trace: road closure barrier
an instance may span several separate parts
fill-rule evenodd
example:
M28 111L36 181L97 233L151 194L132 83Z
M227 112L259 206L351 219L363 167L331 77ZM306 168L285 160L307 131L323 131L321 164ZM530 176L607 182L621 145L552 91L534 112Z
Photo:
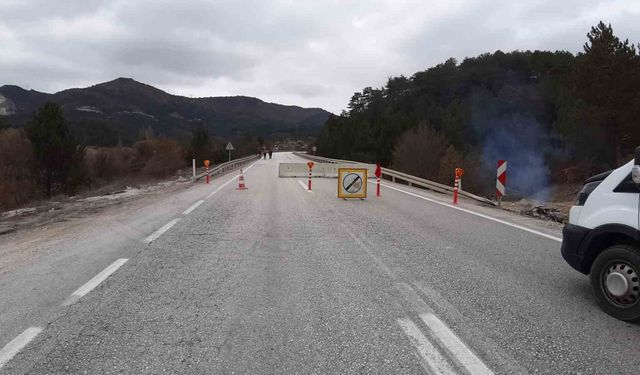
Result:
M315 177L338 178L338 170L341 168L354 168L354 167L367 169L369 176L375 176L375 165L363 164L333 164L320 162L316 162L311 170L311 177ZM308 177L310 171L307 163L302 162L298 163L289 163L283 162L279 164L279 177Z
M453 193L453 188L449 186L394 170L386 168L381 168L381 173L382 177L395 182L401 181L410 186L415 186L445 194L449 195ZM320 171L328 165L337 165L350 168L365 166L369 171L369 176L375 175L375 165L346 160L326 158L298 152L294 152L295 155L308 160L311 160L317 163L314 169L314 176L325 177L335 177L337 175L318 175L315 173ZM459 195L466 198L485 204L492 206L497 204L491 200L465 191L460 190ZM306 171L303 167L303 174L297 177L303 177ZM292 175L289 176L285 175L280 177L296 177ZM304 166L304 163L296 163Z

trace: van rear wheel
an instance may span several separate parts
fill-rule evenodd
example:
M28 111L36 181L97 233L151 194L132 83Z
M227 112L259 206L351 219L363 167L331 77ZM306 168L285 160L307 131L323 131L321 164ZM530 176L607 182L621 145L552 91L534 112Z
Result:
M626 321L640 321L640 249L629 245L616 245L608 248L598 255L592 266L590 277L597 301L603 311L616 318Z

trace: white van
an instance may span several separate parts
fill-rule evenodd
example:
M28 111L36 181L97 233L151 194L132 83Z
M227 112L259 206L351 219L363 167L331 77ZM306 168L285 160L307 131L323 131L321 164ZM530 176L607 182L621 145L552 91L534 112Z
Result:
M640 321L640 242L639 219L640 191L640 146L635 153L635 159L617 169L594 176L586 180L584 185L578 194L575 205L571 207L568 224L563 228L562 257L575 269L585 274L590 274L591 284L598 302L605 312L619 319L627 321Z

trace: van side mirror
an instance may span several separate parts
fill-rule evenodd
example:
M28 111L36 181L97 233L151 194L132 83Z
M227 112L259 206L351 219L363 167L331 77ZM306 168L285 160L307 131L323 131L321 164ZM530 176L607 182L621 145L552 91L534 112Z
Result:
M640 146L636 148L634 154L634 164L632 168L632 179L636 185L640 185Z

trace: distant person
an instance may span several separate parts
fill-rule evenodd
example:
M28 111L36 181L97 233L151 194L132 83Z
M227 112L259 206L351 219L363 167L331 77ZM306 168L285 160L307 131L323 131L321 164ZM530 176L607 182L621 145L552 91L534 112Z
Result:
M263 151L263 157L265 161L267 157L267 152L265 151Z
M270 149L268 153L269 153L269 159L272 159L273 150Z

